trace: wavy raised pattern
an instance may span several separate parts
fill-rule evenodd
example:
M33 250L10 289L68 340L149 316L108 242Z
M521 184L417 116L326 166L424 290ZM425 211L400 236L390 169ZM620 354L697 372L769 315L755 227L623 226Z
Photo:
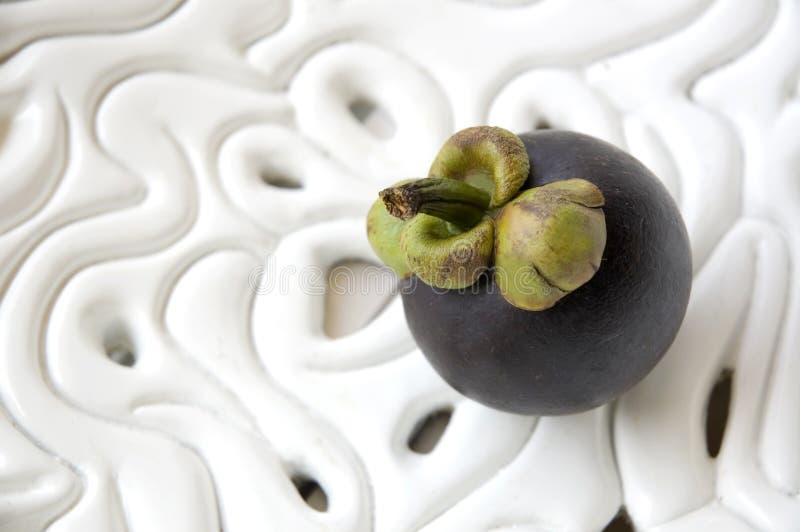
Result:
M524 2L313 0L111 4L86 0L67 6L39 0L0 4L0 95L0 175L0 282L0 432L0 530L99 531L134 530L295 530L600 530L623 505L640 530L793 530L800 521L800 425L798 268L799 141L800 9L795 1L692 0L646 5L633 1L586 5L579 0ZM424 175L434 149L453 129L486 121L519 130L545 123L595 134L630 150L653 168L682 207L691 235L697 273L688 317L674 346L652 375L617 403L577 416L538 420L497 413L467 401L445 386L414 348L397 299L363 328L333 340L324 333L325 271L344 260L375 261L363 232L363 214L378 188L402 177ZM734 369L734 398L720 455L709 459L703 438L704 403L721 368ZM406 445L417 421L446 404L454 412L433 452L417 454ZM309 508L291 481L297 475L317 481L329 499L325 513ZM291 269L321 272L304 286L264 286L270 276ZM124 365L108 355L109 339L124 339L133 359Z

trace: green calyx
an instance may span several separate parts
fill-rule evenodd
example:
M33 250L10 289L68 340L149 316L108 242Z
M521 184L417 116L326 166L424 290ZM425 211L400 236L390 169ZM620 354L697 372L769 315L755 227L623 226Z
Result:
M433 164L428 178L402 181L382 191L367 215L367 231L370 244L380 259L402 277L414 275L433 287L444 289L468 288L486 271L493 268L495 281L503 296L511 304L526 310L544 310L591 279L599 267L606 241L603 194L594 184L581 179L564 180L519 192L530 170L526 149L518 137L500 128L483 126L459 131L445 143Z
M506 205L496 218L497 234L495 242L495 280L505 298L513 305L528 310L542 310L552 307L559 299L589 281L599 268L606 242L605 216L601 208L604 204L603 195L596 186L582 179L569 179L526 190Z
M401 233L400 246L410 270L424 282L435 287L445 289L456 289L465 288L475 283L480 275L488 269L491 263L494 238L494 222L490 217L485 217L473 227L465 231L460 231L444 220L425 214L419 214L409 221L407 226Z
M446 177L463 181L489 193L491 197L490 207L499 207L514 197L527 178L530 170L530 164L524 144L519 137L500 127L478 126L464 129L451 136L440 149L429 171L429 176Z
M494 221L485 215L491 201L488 194L463 182L446 178L424 178L399 183L380 192L367 217L367 232L372 248L383 262L393 268L401 278L413 273L430 285L445 289L464 288L474 283L478 276L490 266L493 247Z
M390 214L387 210L383 201L379 198L372 205L367 215L367 232L368 240L373 250L381 261L395 271L400 278L405 278L411 275L411 270L407 267L405 256L399 246L400 235L405 225L403 220ZM400 186L414 180L403 180L393 186Z

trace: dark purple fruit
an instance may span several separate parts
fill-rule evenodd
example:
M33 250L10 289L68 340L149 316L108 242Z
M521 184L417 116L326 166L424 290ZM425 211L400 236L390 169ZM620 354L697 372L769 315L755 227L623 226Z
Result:
M491 269L470 287L447 290L429 286L413 276L402 279L402 297L408 325L419 347L440 375L460 393L492 407L516 413L544 415L567 414L587 410L614 399L637 383L654 367L672 343L684 316L692 282L691 254L686 230L676 205L664 187L645 166L629 154L599 139L573 132L550 130L520 134L530 162L530 173L521 190L578 177L599 187L605 200L606 243L599 269L585 284L568 293L547 310L533 311L515 307L500 293Z

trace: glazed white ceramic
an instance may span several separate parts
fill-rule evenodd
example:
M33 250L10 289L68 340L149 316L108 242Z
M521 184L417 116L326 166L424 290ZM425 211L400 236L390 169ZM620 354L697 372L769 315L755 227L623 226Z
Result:
M0 530L6 532L429 531L600 531L624 505L638 531L800 531L800 3L796 0L676 0L667 2L558 0L236 0L71 0L25 0L0 3L0 238ZM679 203L691 236L696 274L688 314L673 347L653 373L618 402L581 415L535 419L498 413L464 399L438 379L410 338L397 297L374 319L376 298L326 299L326 272L343 260L375 260L364 236L364 215L379 188L405 177L422 176L439 145L456 129L484 122L520 131L545 123L597 135L633 152L659 175ZM734 370L732 405L722 449L715 460L706 451L704 424L708 394L725 368ZM454 413L440 441L429 455L411 451L407 438L429 413L450 406ZM327 495L328 511L318 512L304 502L290 479L315 478ZM346 315L336 327L363 326L335 339L326 333L325 311Z

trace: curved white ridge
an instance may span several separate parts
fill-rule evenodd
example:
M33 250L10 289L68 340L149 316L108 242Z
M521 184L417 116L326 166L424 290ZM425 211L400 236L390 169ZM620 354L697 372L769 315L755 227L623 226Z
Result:
M683 0L660 3L511 0L331 0L123 2L25 0L0 3L0 532L301 531L600 531L623 507L638 531L800 531L800 231L800 4L795 0ZM335 339L325 332L327 272L344 261L376 262L365 237L364 216L379 189L402 178L423 176L440 143L456 129L485 122L518 131L547 126L587 132L628 150L652 168L679 204L689 230L696 274L686 320L666 357L644 381L613 404L574 416L535 419L499 413L465 399L444 384L413 345L398 297L359 328ZM708 398L720 374L732 371L733 394L725 436L717 458L707 454L704 428ZM428 455L410 449L409 439L429 413L452 412L442 437ZM305 503L295 484L317 482L327 498L324 511Z

